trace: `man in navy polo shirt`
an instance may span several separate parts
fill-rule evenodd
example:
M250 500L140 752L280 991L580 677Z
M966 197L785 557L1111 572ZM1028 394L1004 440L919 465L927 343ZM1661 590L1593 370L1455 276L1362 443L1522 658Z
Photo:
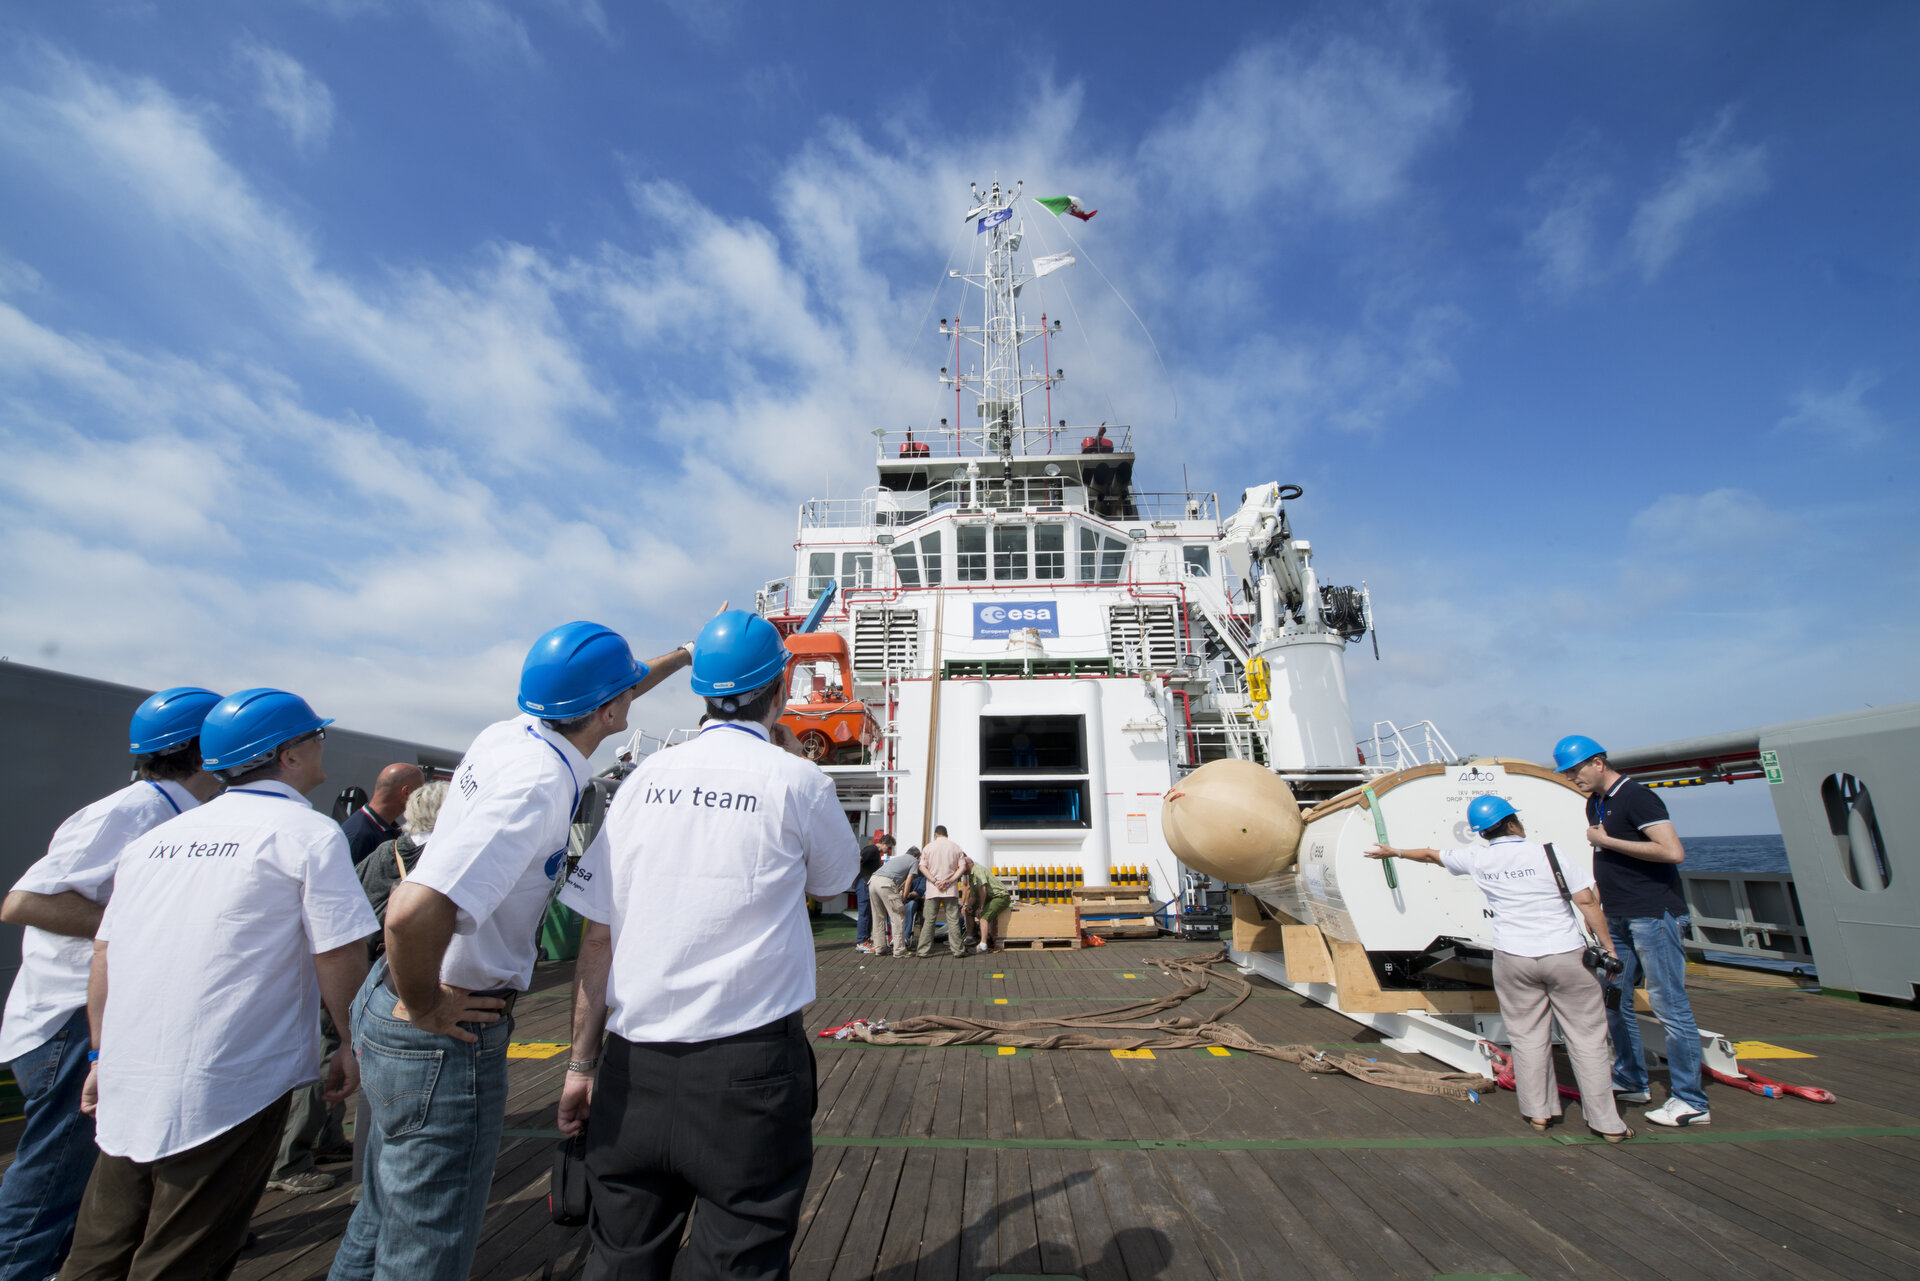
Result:
M1612 769L1600 744L1585 735L1568 735L1554 747L1555 767L1587 797L1588 838L1594 849L1593 872L1617 952L1625 967L1617 981L1630 994L1638 974L1644 972L1649 1001L1667 1036L1665 1049L1670 1075L1670 1096L1665 1104L1644 1114L1649 1123L1672 1127L1707 1124L1711 1119L1702 1082L1701 1040L1685 988L1685 955L1682 941L1689 913L1678 873L1685 851L1662 800L1650 789ZM1608 1013L1615 1058L1613 1085L1620 1102L1640 1105L1652 1101L1637 1020L1630 1000Z

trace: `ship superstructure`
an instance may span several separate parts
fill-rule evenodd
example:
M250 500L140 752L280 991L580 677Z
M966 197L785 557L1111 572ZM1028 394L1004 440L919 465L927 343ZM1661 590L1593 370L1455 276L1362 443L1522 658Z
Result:
M793 698L817 714L842 702L872 718L874 733L813 734L808 749L834 775L850 811L916 845L941 824L977 859L996 867L1065 866L1088 885L1106 884L1112 866L1146 866L1158 899L1181 892L1180 868L1159 833L1160 798L1182 773L1222 756L1252 759L1280 772L1304 801L1335 794L1391 763L1364 759L1350 720L1343 652L1371 627L1366 588L1322 584L1309 542L1295 536L1287 507L1300 488L1267 482L1244 491L1225 515L1214 492L1147 492L1136 485L1135 432L1129 425L1079 427L1049 416L1063 371L1045 360L1060 322L1023 315L1022 290L1033 279L1019 190L992 184L968 214L986 240L983 271L953 274L973 286L978 318L943 318L939 329L954 353L940 375L955 415L919 429L877 430L876 480L856 497L811 500L801 507L791 575L766 584L756 605L785 632L830 632L843 640L852 662L801 663Z

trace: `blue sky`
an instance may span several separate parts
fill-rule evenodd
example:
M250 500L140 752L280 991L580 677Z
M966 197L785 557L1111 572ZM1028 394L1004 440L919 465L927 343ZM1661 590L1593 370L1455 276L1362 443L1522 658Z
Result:
M165 5L74 1L9 5L0 43L0 653L129 683L284 684L351 725L454 745L507 709L520 654L545 625L582 615L613 623L651 654L685 640L714 606L786 571L796 503L868 483L871 429L937 418L944 264L973 250L960 224L968 181L1024 178L1030 194L1078 193L1102 213L1077 231L1085 260L1030 295L1069 322L1053 362L1069 368L1055 414L1133 424L1149 486L1237 491L1270 478L1304 485L1294 516L1327 578L1374 587L1383 657L1349 651L1357 721L1436 719L1458 748L1537 758L1570 728L1625 746L1914 698L1920 544L1913 522L1920 266L1920 12L1905 4L1029 5L906 6L383 0ZM1721 832L1772 830L1765 793L1747 785L1674 796L1684 827ZM639 719L664 728L691 712L683 691L650 699ZM1152 331L1172 384L1123 303L1088 267L1097 262Z

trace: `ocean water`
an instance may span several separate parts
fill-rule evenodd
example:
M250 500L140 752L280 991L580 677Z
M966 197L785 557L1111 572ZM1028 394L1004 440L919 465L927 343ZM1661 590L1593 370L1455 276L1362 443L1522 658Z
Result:
M1682 870L1705 871L1739 871L1759 873L1785 873L1791 871L1782 836L1768 835L1705 837L1682 835L1686 856Z

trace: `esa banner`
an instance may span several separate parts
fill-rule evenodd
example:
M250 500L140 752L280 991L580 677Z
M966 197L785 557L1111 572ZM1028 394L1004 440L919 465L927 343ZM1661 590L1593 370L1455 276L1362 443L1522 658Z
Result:
M1034 629L1042 638L1058 638L1058 608L1054 601L1023 601L1019 602L974 602L974 639L1006 639L1015 631Z

